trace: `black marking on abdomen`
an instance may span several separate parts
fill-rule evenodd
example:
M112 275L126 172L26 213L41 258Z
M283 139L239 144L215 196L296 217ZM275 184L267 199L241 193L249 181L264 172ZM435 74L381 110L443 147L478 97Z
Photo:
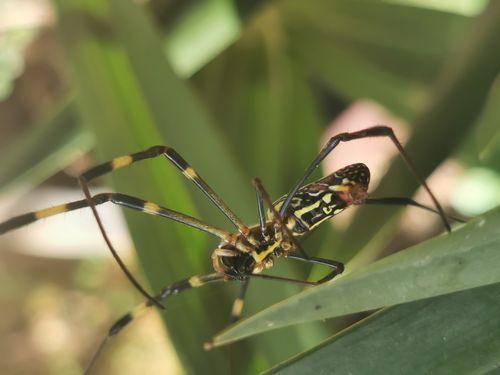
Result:
M296 221L296 226L307 227L307 230L311 229L317 224L328 218L332 217L341 210L343 210L347 205L344 201L340 199L336 193L331 191L317 192L311 193L307 191L298 193L297 202L292 208L290 212L294 217ZM325 202L324 197L330 195L328 202ZM312 209L307 210L308 206ZM316 205L317 207L311 208Z

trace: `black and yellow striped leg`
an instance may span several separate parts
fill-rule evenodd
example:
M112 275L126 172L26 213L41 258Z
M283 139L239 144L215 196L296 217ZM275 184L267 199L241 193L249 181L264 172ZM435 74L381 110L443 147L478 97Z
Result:
M88 199L79 200L29 213L15 217L0 224L0 234L13 230L43 218L87 207L93 207L104 203L109 202L153 215L167 218L190 226L211 234L225 241L229 241L231 236L227 231L218 228L207 224L195 218L160 206L152 202L119 193L102 193L90 198L90 204ZM117 256L119 264L135 287L147 298L152 301L152 297L140 286L130 274L128 270L119 257ZM159 303L157 306L163 308Z
M231 236L229 232L207 224L193 217L160 206L150 201L144 200L120 193L103 193L95 195L91 198L94 205L100 205L104 203L109 202L156 216L164 217L184 224L211 234L223 240L228 241ZM0 234L13 230L34 222L40 219L83 208L89 207L89 202L85 199L75 201L32 212L12 218L0 224Z
M1 223L0 224L0 235L19 228L45 218L59 214L90 206L85 199L80 200L58 205L28 213L11 218ZM105 194L100 194L99 196L93 197L96 199L95 204L99 204L103 203L101 195L107 195Z
M280 214L282 217L285 215L291 201L297 192L307 179L318 166L321 162L339 143L351 141L357 139L376 137L388 137L396 147L414 176L427 192L431 198L440 216L447 231L450 232L451 228L444 212L440 204L426 183L419 173L391 128L386 126L374 126L360 131L348 133L343 133L333 136L326 144L308 167L305 172L294 185L288 193L284 202L280 209Z
M230 324L234 323L240 319L242 314L246 292L247 292L250 279L246 279L246 280L241 281L239 291L237 296L233 303L233 304L230 317Z
M250 279L247 279L240 282L238 294L233 303L229 320L229 324L234 324L241 318L243 310L245 298L249 285ZM238 362L235 356L234 348L233 344L228 346L229 366L229 374L238 374L241 370L241 366L238 366ZM207 342L203 345L206 349L210 349L214 345L210 342Z
M428 206L415 201L413 199L404 197L388 197L384 198L369 198L365 199L364 204L379 205L409 206L413 206L439 215L439 212L431 207ZM446 215L449 220L458 222L462 223L466 223L466 220L450 215Z
M238 294L233 303L230 316L229 323L232 324L239 320L241 318L243 310L245 297L249 285L250 279L241 280L239 289ZM213 343L211 340L204 343L204 350L211 350L213 347ZM229 353L231 373L233 373L232 369L234 368L232 359L231 346Z
M161 156L163 156L180 170L183 175L194 183L218 208L238 229L244 235L248 235L248 228L229 207L188 163L172 148L160 145L151 147L149 149L132 154L118 157L90 169L80 176L80 181L85 187L92 180L98 177L120 168L128 166L138 161L155 158Z
M102 236L117 263L129 280L139 292L159 307L163 307L153 299L133 276L119 256L105 230L104 226L95 206L92 201L89 185L90 181L96 178L112 171L132 164L137 161L154 158L163 155L171 162L190 180L199 188L203 191L208 198L237 226L240 232L244 234L248 234L248 228L231 210L222 200L204 181L182 157L173 149L166 146L154 146L149 149L132 154L118 157L92 168L85 172L78 178L83 192L95 219Z
M191 289L200 287L210 283L224 281L229 281L232 279L226 280L224 274L218 273L211 273L213 274L201 275L196 275L171 284L163 288L153 299L160 301L165 300L171 296L184 292ZM116 335L124 328L134 320L149 310L149 308L153 306L153 302L149 299L118 319L110 328L106 336L93 356L84 374L88 374L94 365L109 338Z

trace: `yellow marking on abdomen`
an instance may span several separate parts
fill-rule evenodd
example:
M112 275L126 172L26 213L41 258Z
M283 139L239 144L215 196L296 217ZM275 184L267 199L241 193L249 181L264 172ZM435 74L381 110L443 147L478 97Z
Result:
M333 209L333 207L332 206L328 206L323 208L323 213L327 215L330 215L332 213Z
M241 298L237 298L234 302L233 305L231 315L235 317L236 317L240 316L243 308L244 302Z
M285 201L281 201L279 202L275 205L274 206L275 210L279 212L279 211L281 208L284 202ZM272 210L268 210L268 212L272 212Z
M160 211L161 211L161 207L156 204L148 201L144 203L143 207L144 211L156 213Z
M198 276L192 276L188 281L191 287L195 288L199 287L203 285L203 283Z
M64 204L62 205L56 206L45 209L40 210L35 212L34 214L36 219L40 219L62 213L67 211L67 206L68 205Z
M294 216L300 218L303 214L315 209L318 208L321 202L319 200L314 203L299 210L297 210L294 212Z
M123 156L112 159L111 163L112 169L115 169L123 167L129 165L133 162L133 160L132 156L128 155L127 156Z
M326 194L322 197L322 199L323 201L328 204L331 202L332 198L332 194L330 193Z

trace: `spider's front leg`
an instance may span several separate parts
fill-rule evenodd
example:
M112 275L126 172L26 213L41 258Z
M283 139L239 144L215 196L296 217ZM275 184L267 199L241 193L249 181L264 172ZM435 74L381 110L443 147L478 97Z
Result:
M107 234L91 195L89 183L96 178L107 174L118 169L129 166L139 161L150 159L163 156L170 162L179 169L184 176L195 184L224 214L238 229L241 234L245 236L248 234L248 228L229 207L188 163L171 147L159 145L160 146L154 146L142 151L128 155L120 156L92 168L80 175L79 181L86 200L92 212L98 226L100 232L109 250L123 272L129 280L139 292L154 304L161 308L162 307L141 285L130 272L118 254Z
M451 233L451 228L442 207L430 189L425 180L418 172L415 166L391 128L386 126L374 126L359 131L347 133L343 133L333 136L320 151L310 164L304 173L293 186L288 193L284 202L280 209L280 215L284 216L292 200L307 179L325 158L342 142L347 142L358 139L377 137L388 137L393 143L406 163L411 172L419 183L427 192L434 204L440 216L447 231Z

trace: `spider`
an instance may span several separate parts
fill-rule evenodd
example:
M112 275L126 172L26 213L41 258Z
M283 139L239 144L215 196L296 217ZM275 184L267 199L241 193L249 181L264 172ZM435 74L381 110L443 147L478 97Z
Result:
M203 179L173 148L165 146L155 146L133 154L118 157L90 169L78 178L86 199L79 200L14 217L0 224L0 234L13 230L43 218L86 207L90 207L103 237L114 258L129 280L146 298L145 302L123 316L112 325L88 367L90 369L108 338L117 334L140 314L153 306L164 308L161 302L173 295L211 283L236 281L240 283L240 288L232 308L230 322L235 322L241 317L246 290L252 277L308 285L317 285L329 281L344 271L344 265L336 261L307 255L298 240L316 229L320 224L340 213L350 206L363 204L412 205L440 215L447 232L451 231L448 219L439 203L424 180L419 174L391 128L386 126L374 126L359 131L339 134L330 138L287 194L273 202L258 178L254 179L253 184L256 194L259 223L248 227L210 187ZM95 206L107 202L176 221L218 237L220 243L210 256L215 273L192 276L169 285L153 296L146 292L129 271L118 255L106 233ZM88 184L96 178L139 161L163 156L173 164L206 195L215 206L233 223L237 230L233 233L205 223L198 219L161 206L155 203L120 193L103 193L92 196ZM371 174L368 167L362 163L352 164L309 184L304 183L325 157L341 143L368 137L387 137L392 141L407 164L410 170L432 199L435 208L421 204L409 198L392 197L373 199L366 197ZM271 268L278 258L293 259L325 266L331 269L327 275L316 281L301 280L263 274L263 270ZM212 347L209 341L205 349Z

